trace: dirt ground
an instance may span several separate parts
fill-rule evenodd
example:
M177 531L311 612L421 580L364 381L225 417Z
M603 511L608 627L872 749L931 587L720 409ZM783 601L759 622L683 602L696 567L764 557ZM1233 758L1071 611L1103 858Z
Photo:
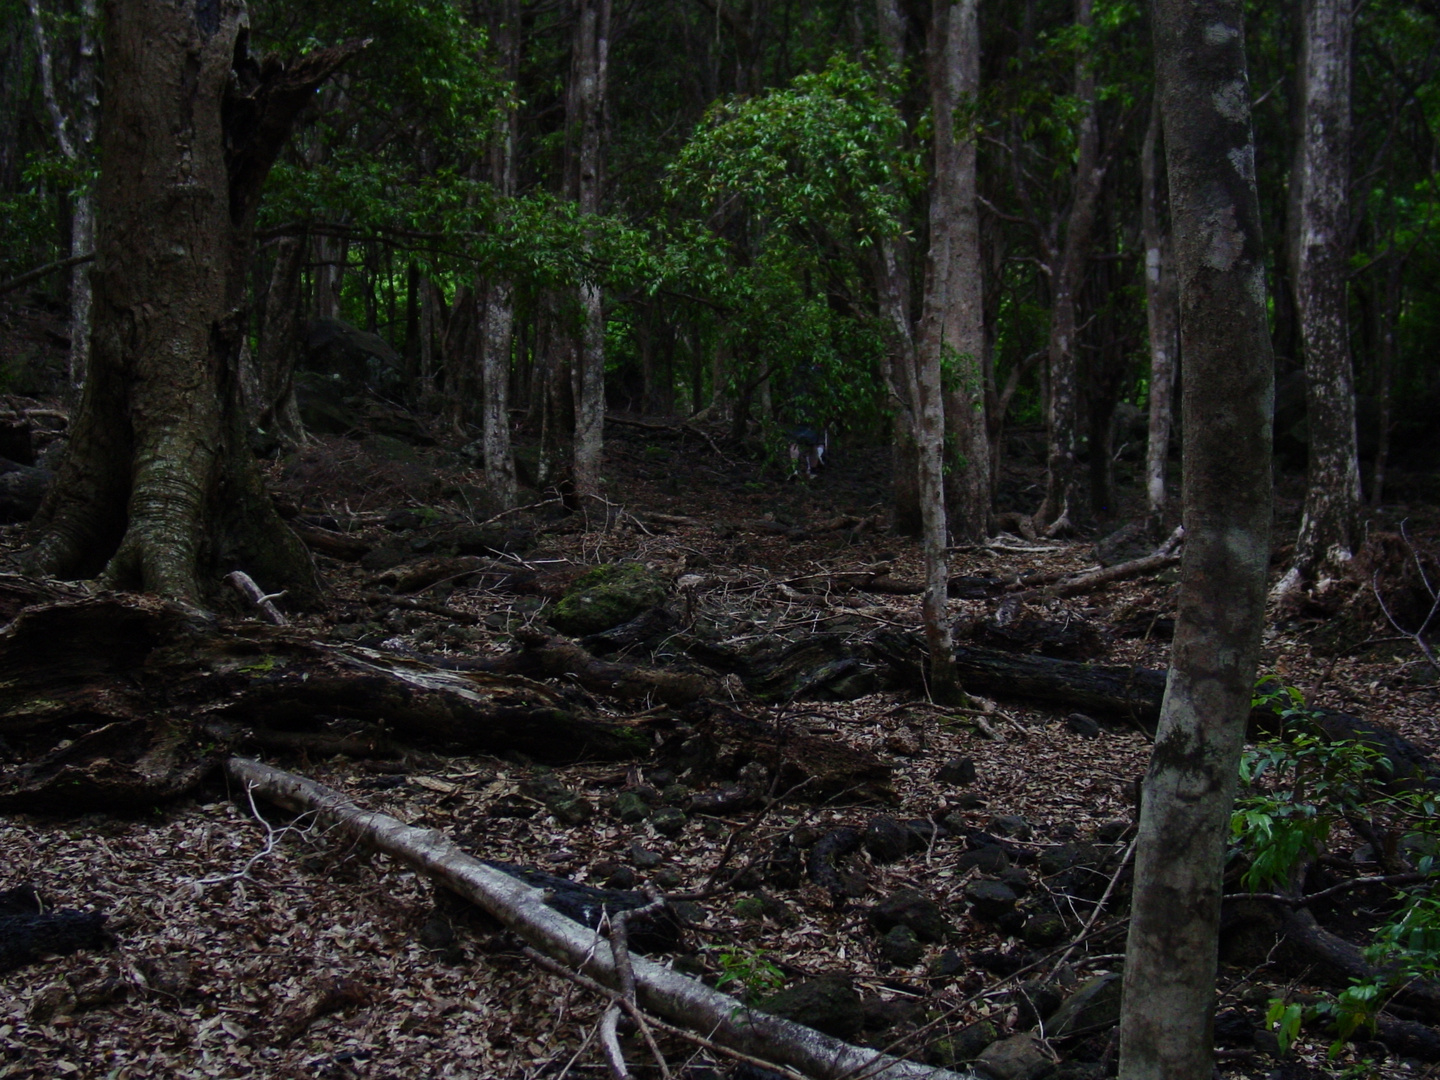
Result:
M515 940L396 861L353 847L214 779L196 797L137 816L0 817L0 890L30 884L56 907L107 911L114 945L0 973L0 1077L572 1078L608 1076L594 1036L603 1003L524 956ZM739 711L874 751L894 767L895 800L887 805L790 801L728 815L692 814L677 831L619 820L615 796L638 783L684 782L664 762L571 765L550 774L594 811L582 820L561 821L531 794L540 768L520 758L449 757L426 749L373 759L270 754L272 760L411 824L442 830L476 855L596 884L657 885L670 895L701 893L723 860L736 867L782 838L865 824L879 814L998 830L997 819L1022 817L1011 842L1032 853L1103 835L1122 853L1150 741L1136 729L1102 723L1098 735L1075 731L1065 712L981 697L968 712L931 707L915 686L844 701L768 705L736 697ZM610 524L564 515L553 502L512 520L535 537L517 563L558 576L607 561L638 560L666 573L676 610L725 623L733 639L919 625L918 596L794 589L795 578L887 564L894 579L920 581L917 545L885 530L888 474L885 452L838 442L827 471L804 483L696 430L609 424L605 474L614 504ZM904 1053L988 1017L1003 1034L1025 1020L1015 967L1032 962L1046 970L1079 937L1057 978L1067 988L1118 967L1125 924L1107 910L1056 946L1034 950L973 913L964 890L982 871L955 865L964 847L952 837L886 864L855 854L860 894L839 903L814 880L753 885L687 902L686 944L676 966L756 991L829 973L847 977L876 1018L859 1040ZM422 558L431 524L476 519L481 474L455 450L363 434L321 438L270 468L279 496L377 546L405 546ZM1345 624L1345 607L1321 607L1269 626L1261 669L1302 690L1308 702L1382 722L1435 756L1436 674L1384 620ZM319 555L334 594L328 611L299 619L321 639L437 657L493 656L511 647L516 626L544 623L545 598L442 581L420 595L430 608L376 604L377 570ZM1219 1007L1241 1034L1220 1043L1222 1077L1415 1076L1431 1072L1361 1043L1327 1062L1324 1037L1307 1035L1283 1058L1257 1036L1269 998L1310 985L1257 964L1223 964ZM1169 643L1154 629L1173 613L1174 570L1065 599L1035 600L1034 616L1093 628L1097 662L1163 668ZM1005 577L1094 566L1094 537L1034 542L1013 538L954 553L952 575ZM907 965L886 961L868 915L877 899L915 888L938 902L954 932ZM1371 526L1434 548L1435 511L1419 501L1388 505ZM674 1040L663 1043L671 1076L742 1075L708 1053ZM1049 1044L1058 1062L1114 1062L1104 1032ZM1021 501L1039 476L1020 439L1005 476L1006 498ZM1278 537L1294 533L1301 479L1282 477ZM951 601L961 631L995 614L1000 598ZM936 772L961 756L974 762L973 783L941 782ZM637 1039L630 1041L637 1076L661 1075ZM619 714L636 709L595 696L595 706ZM23 542L22 526L4 531L8 548Z

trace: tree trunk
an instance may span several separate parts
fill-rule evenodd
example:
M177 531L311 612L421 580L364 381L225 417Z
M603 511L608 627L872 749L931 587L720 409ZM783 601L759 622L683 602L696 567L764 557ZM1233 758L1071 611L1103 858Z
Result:
M1273 364L1268 323L1240 0L1156 0L1155 17L1157 82L1161 92L1179 287L1182 346L1187 367L1183 399L1185 545L1172 661L1142 802L1121 1021L1120 1074L1123 1080L1209 1080L1213 1066L1213 1019L1224 852L1259 650L1269 549Z
M1146 463L1146 485L1149 515L1158 532L1163 523L1167 505L1166 476L1171 433L1176 364L1178 313L1172 247L1166 222L1166 209L1159 167L1159 147L1162 123L1160 95L1155 95L1142 150L1142 229L1144 238L1146 306L1150 349L1149 412Z
M28 0L41 78L41 89L61 153L80 172L90 166L99 112L96 32L98 18L95 0L80 0L78 7L78 32L75 61L70 82L70 99L74 103L72 115L65 115L56 96L52 49L45 31L39 0ZM69 287L70 323L69 381L72 391L83 386L89 360L93 296L88 262L71 267ZM74 189L70 202L69 245L71 258L91 255L95 245L94 197L87 184Z
M303 441L305 436L294 389L294 369L301 346L301 290L304 261L308 247L307 237L301 235L283 237L276 243L275 260L263 308L260 339L255 358L253 379L247 380L247 393L252 395L247 410L248 421L262 431L272 432L286 444L293 445Z
M933 73L932 112L935 126L936 172L931 211L932 262L937 254L948 264L942 317L942 358L946 366L945 413L946 439L950 449L946 504L950 533L957 542L981 542L987 537L991 499L991 466L986 409L986 357L983 292L984 278L976 195L976 144L972 130L954 131L955 108L970 102L978 91L980 56L978 4L972 0L957 3L941 1L936 6L937 58L940 70Z
M1304 124L1298 174L1291 182L1300 186L1300 214L1295 289L1305 361L1309 457L1307 494L1293 563L1274 591L1277 599L1292 594L1324 569L1339 570L1353 557L1359 523L1360 490L1353 375L1349 349L1347 307L1347 260L1352 6L1347 0L1307 0L1303 38Z
M600 207L602 131L606 92L611 2L607 0L576 0L577 20L574 42L573 75L575 87L571 98L577 110L569 122L578 127L578 208L582 217L597 215ZM604 411L604 313L600 286L596 280L586 280L578 286L582 320L578 361L572 373L575 407L574 482L577 499L600 498Z
M1036 525L1056 532L1068 529L1089 516L1081 501L1076 459L1076 437L1078 421L1076 316L1078 294L1087 263L1105 171L1100 152L1095 79L1088 55L1076 63L1075 94L1083 110L1077 141L1077 155L1073 178L1071 206L1058 258L1050 260L1052 303L1048 348L1049 365L1047 483L1045 498L1035 517ZM1075 0L1076 26L1087 32L1093 25L1092 0Z
M299 111L330 72L361 46L358 42L310 54L288 68L247 56L248 20L243 4L112 2L106 6L106 83L97 205L99 213L92 363L70 445L53 489L32 525L31 571L61 577L104 572L105 582L195 603L216 564L240 564L269 591L288 587L300 601L313 600L319 587L307 551L274 512L247 444L239 377L251 237L261 186Z

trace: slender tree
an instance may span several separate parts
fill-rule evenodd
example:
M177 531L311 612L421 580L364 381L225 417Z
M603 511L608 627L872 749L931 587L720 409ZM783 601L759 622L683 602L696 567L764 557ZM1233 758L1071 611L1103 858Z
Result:
M1271 408L1273 380L1241 0L1156 0L1154 25L1157 77L1162 103L1185 361L1183 518L1186 537L1171 665L1151 762L1144 783L1122 1005L1120 1073L1123 1080L1210 1080L1213 1067L1213 1019L1224 851L1263 625L1271 511Z
M1178 310L1172 245L1165 212L1162 175L1159 166L1162 120L1159 93L1152 101L1151 117L1142 147L1142 227L1145 256L1145 286L1150 355L1146 481L1148 512L1155 527L1161 527L1167 507L1166 475L1171 434L1178 340Z
M1303 132L1293 184L1299 186L1295 294L1305 361L1308 444L1309 451L1307 493L1293 563L1274 591L1277 599L1291 595L1323 569L1341 570L1355 551L1361 497L1356 428L1354 380L1350 353L1347 308L1352 3L1348 0L1307 0L1304 10L1303 57Z

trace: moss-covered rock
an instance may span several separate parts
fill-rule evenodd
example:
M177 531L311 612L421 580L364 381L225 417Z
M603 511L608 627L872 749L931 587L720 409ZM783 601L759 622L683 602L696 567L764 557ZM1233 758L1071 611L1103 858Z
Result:
M622 624L664 601L667 592L662 576L637 563L622 563L599 566L580 577L557 603L548 620L561 632L574 636L597 633Z

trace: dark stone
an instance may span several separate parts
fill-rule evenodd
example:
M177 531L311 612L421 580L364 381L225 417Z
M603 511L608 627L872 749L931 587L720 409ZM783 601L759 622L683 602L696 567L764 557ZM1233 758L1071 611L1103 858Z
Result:
M1010 862L1004 850L998 847L986 846L962 853L955 859L955 868L959 873L976 867L986 875L998 875L1010 868Z
M646 819L650 813L650 806L640 794L634 791L623 791L616 798L614 807L615 815L621 822L628 824L636 824Z
M952 931L938 904L915 890L901 890L877 904L870 912L870 921L884 933L898 925L908 927L921 940L932 942L943 941Z
M664 787L661 792L661 800L665 803L672 806L687 806L694 795L694 789L682 783L673 783Z
M1019 867L1012 867L997 874L998 880L1011 887L1018 895L1025 895L1030 891L1031 883L1029 872Z
M1035 948L1044 948L1057 944L1066 937L1067 929L1065 922L1058 914L1041 912L1030 916L1026 921L1022 930L1022 935L1026 944Z
M657 869L654 875L654 882L661 890L672 891L678 889L683 885L684 879L681 873L674 867L665 866Z
M607 888L623 890L631 890L637 885L637 876L631 867L620 864L613 864L612 868L601 877Z
M1100 725L1093 719L1081 713L1071 713L1065 721L1067 727L1071 732L1086 738L1098 738L1101 732Z
M549 613L549 622L562 632L576 637L600 632L630 621L648 609L663 603L666 593L664 578L638 563L603 564L581 576L566 592Z
M594 808L587 800L573 792L562 790L551 793L543 800L546 806L561 824L574 827L588 821L594 816Z
M600 888L514 864L486 861L487 865L546 892L545 903L565 917L596 930L608 915L649 905L651 899L641 892ZM681 924L668 904L654 912L631 920L628 925L628 944L640 952L663 952L675 950L682 941Z
M1241 1010L1228 1009L1217 1013L1214 1022L1214 1036L1216 1044L1231 1047L1251 1048L1254 1044L1254 1036L1259 1027L1252 1016Z
M931 974L937 977L952 978L965 973L968 969L968 964L966 958L956 950L946 949L939 956L935 958L930 967Z
M1022 1029L1029 1029L1047 1018L1060 1006L1063 996L1059 989L1053 985L1037 980L1032 980L1021 984L1014 993L1013 999L1018 1011L1018 1021Z
M978 1067L996 1080L1037 1080L1052 1064L1051 1058L1034 1034L1024 1033L1007 1038L991 1044L975 1060Z
M1056 1038L1094 1028L1108 1028L1118 1023L1120 1015L1121 977L1120 973L1108 973L1093 978L1082 984L1060 1007L1047 1022L1047 1035Z
M899 967L910 967L919 962L923 954L923 947L914 931L903 925L894 925L882 938L879 947L879 954L882 959Z
M1119 842L1130 829L1130 822L1123 819L1112 819L1102 823L1096 828L1095 838L1099 843L1112 844Z
M676 780L675 773L670 768L661 767L653 769L646 770L645 776L650 785L662 791Z
M1031 962L1031 955L1025 949L1013 948L1008 950L985 950L976 954L973 959L976 966L992 974L1002 977L1012 975Z
M896 861L906 854L908 846L908 835L906 827L894 818L882 815L873 818L867 823L862 838L862 845L875 862L884 864Z
M914 1022L921 1011L921 1004L917 1001L910 1001L901 999L887 1000L877 997L869 997L861 1000L864 1017L864 1028L868 1031L884 1031L900 1025Z
M650 823L655 830L663 835L672 837L678 835L685 827L688 820L684 812L674 807L667 806L656 809L651 816Z
M864 1022L864 1010L859 996L843 978L823 977L804 982L775 994L760 1003L759 1008L774 1015L797 1022L838 1038L849 1039L862 1029Z
M931 1063L945 1067L973 1060L998 1039L999 1029L991 1020L981 1020L972 1023L947 1036L937 1040L929 1045L926 1056Z
M976 917L987 920L994 920L1005 914L1014 911L1019 896L1008 885L992 879L978 879L966 885L965 894Z
M1017 815L1002 815L992 818L990 825L991 830L999 836L1027 841L1033 838L1033 827L1024 817Z
M639 842L635 842L630 845L629 854L632 863L638 868L644 870L652 869L660 865L663 860L663 856L644 847Z
M1042 875L1047 877L1078 866L1098 869L1108 853L1098 852L1091 845L1075 843L1065 843L1048 848L1041 852L1038 862L1038 867Z
M23 465L0 457L0 523L6 524L27 521L33 518L56 475L50 469Z
M311 321L306 327L303 362L305 369L325 375L338 376L342 383L351 387L365 385L378 389L389 390L397 388L402 379L403 360L388 343L376 335L363 331L339 319L324 318Z
M967 786L976 780L976 768L972 757L954 757L939 768L934 776L937 782L958 786Z

